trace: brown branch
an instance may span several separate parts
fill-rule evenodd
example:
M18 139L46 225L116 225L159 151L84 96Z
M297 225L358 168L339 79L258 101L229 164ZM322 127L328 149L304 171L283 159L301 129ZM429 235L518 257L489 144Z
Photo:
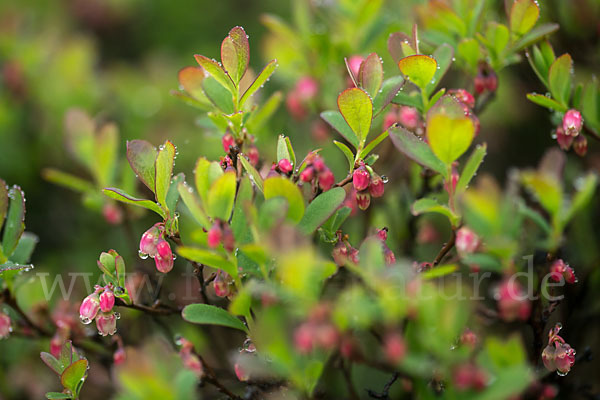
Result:
M442 248L435 258L432 263L432 267L434 267L438 265L442 260L447 253L454 247L456 239L456 233L453 229L452 232L450 239L448 241Z
M2 298L6 304L12 308L21 318L27 326L35 331L41 336L46 337L51 337L53 333L41 325L39 325L32 320L30 318L21 308L15 299L7 288L2 294Z
M169 307L158 303L153 306L149 306L138 304L129 304L125 303L122 299L118 298L116 301L115 306L133 309L147 313L153 315L167 315L180 314L182 310L178 308Z
M396 381L399 377L399 373L395 372L391 378L385 385L381 393L377 393L371 390L367 390L368 395L372 398L384 400L388 400L390 399L389 394L391 387Z
M194 352L197 356L201 362L207 374L203 378L203 380L211 384L216 387L218 391L227 396L231 399L236 400L243 400L240 396L236 395L232 392L219 381L217 376L215 372L200 354L194 350Z
M358 400L359 396L356 390L352 381L351 372L351 364L346 364L343 359L341 361L340 359L342 373L346 382L347 389L351 400Z
M334 183L334 187L342 187L344 186L352 180L352 174L347 175L344 179L340 181L335 184Z

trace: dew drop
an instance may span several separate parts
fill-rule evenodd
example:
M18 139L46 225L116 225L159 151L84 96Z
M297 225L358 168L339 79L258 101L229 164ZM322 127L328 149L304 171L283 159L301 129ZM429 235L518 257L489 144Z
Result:
M382 181L384 184L388 183L389 179L386 175L382 175L381 177Z
M115 311L114 315L117 320L121 318L121 317L120 313L116 312Z
M80 316L81 322L86 325L91 323L91 319L90 319L86 317Z
M138 253L139 257L142 259L147 259L149 255L148 254L143 252L140 250Z

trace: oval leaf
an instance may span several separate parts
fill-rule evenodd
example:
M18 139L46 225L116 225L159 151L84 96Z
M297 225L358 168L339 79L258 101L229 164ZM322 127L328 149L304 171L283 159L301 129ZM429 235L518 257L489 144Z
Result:
M170 186L176 152L176 148L170 141L166 141L160 148L156 161L156 168L155 187L156 201L164 207L166 207L167 194Z
M315 198L308 206L304 215L299 224L300 231L307 235L312 233L326 221L338 208L344 201L346 194L345 190L339 186L323 193Z
M140 181L143 183L153 192L155 191L155 177L156 173L155 168L155 163L157 156L157 150L152 144L144 140L132 140L127 142L127 158L131 167Z
M222 256L218 254L208 250L191 247L179 246L176 250L178 254L187 259L216 269L220 269L226 272L235 278L238 274L235 265Z
M234 172L227 172L220 177L212 184L208 193L207 210L208 214L213 218L218 218L224 221L228 221L231 215L235 198L236 188L236 176Z
M81 383L85 378L87 374L88 362L86 359L82 359L73 363L65 369L61 376L61 382L64 387L71 390L74 394L78 393L78 389Z
M383 81L383 67L381 58L375 53L371 53L360 65L358 80L361 87L373 98L377 96Z
M221 50L221 58L223 67L232 79L235 84L239 84L240 81L247 69L249 61L249 45L246 33L242 27L237 26L232 29L222 43Z
M540 12L539 7L534 0L515 0L510 11L510 27L512 32L518 35L523 35L532 29L539 17Z
M430 169L439 173L443 176L446 176L447 170L443 162L438 158L436 156L428 145L412 133L401 127L396 125L389 128L388 131L391 139L396 148L414 161Z
M358 138L360 143L364 143L370 129L373 110L371 98L364 90L357 88L351 88L343 91L338 97L338 107L344 119Z
M565 107L568 107L569 100L571 91L573 62L571 56L568 54L564 54L555 60L550 67L548 81L551 94L559 103Z
M102 190L106 196L119 201L129 204L142 207L153 211L160 215L164 219L166 216L165 212L154 202L150 200L144 199L140 199L128 194L120 189L114 188L106 188Z
M194 55L195 58L199 65L203 67L205 71L209 74L219 83L233 94L236 94L236 87L231 78L215 60L212 60L202 55Z
M287 218L297 224L302 218L304 214L304 200L301 191L294 183L283 177L273 177L265 180L264 183L264 196L266 200L276 197L282 197L286 199L289 205L287 213Z
M406 78L408 79L421 89L425 89L427 85L431 82L437 70L437 63L434 58L424 55L413 55L401 59L398 63L399 68Z
M9 257L14 251L24 231L25 227L24 221L25 217L25 199L24 194L20 187L15 185L8 191L9 203L8 212L6 216L6 219L2 241L2 249L5 257Z
M356 148L360 147L359 146L359 141L356 135L349 126L342 115L337 111L325 111L320 114L321 118L325 121L334 129L339 133L351 144Z
M274 72L278 65L277 60L273 60L268 63L257 77L244 93L241 98L239 103L241 108L249 98L251 96L257 91L261 88Z
M237 329L247 333L247 327L237 318L230 314L225 310L215 306L204 304L192 304L185 307L182 312L183 319L189 322L197 324L217 325Z

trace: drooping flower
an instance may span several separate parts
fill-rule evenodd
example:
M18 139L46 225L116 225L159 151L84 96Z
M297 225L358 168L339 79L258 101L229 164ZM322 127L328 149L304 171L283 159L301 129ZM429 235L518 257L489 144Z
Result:
M367 189L371 180L371 176L363 164L353 172L353 185L356 191L359 192Z
M562 121L562 127L565 133L570 136L578 136L583 126L583 119L580 112L574 109L569 109L565 114Z
M172 251L170 246L168 242L164 239L160 239L157 244L157 253L154 259L157 270L163 273L167 273L172 270L174 263L174 259Z
M118 318L117 314L113 311L107 313L100 312L96 317L96 326L98 330L98 333L102 336L112 335L116 333L117 329L116 328L116 323Z
M100 302L99 295L95 292L86 297L83 301L80 307L80 317L81 321L85 324L89 324L95 318L98 313L100 309Z
M100 294L99 298L100 304L100 308L102 312L107 312L111 311L114 306L115 302L115 297L113 291L110 289L106 289Z
M574 364L575 360L576 351L560 336L558 334L562 327L561 324L557 324L549 333L549 339L548 344L544 349L542 353L542 360L546 368L550 371L557 371L558 374L562 376L566 375Z
M456 232L456 237L455 244L459 254L464 255L472 253L476 251L480 244L480 240L478 236L472 230L467 227L462 227Z

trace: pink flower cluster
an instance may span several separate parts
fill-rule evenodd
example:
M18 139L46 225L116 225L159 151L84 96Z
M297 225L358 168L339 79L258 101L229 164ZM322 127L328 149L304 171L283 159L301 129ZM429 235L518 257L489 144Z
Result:
M294 335L294 341L296 350L302 354L309 354L313 349L318 348L325 350L330 350L336 347L339 341L340 336L338 330L332 322L330 316L330 306L322 304L315 307L312 311L307 321L296 328Z
M459 255L463 256L475 252L479 247L481 243L480 239L477 234L467 227L461 227L456 233L455 245L459 254Z
M312 182L316 179L321 190L326 191L330 189L335 184L335 178L332 172L319 155L314 155L307 157L306 166L301 172L299 177L301 181L307 183Z
M84 299L80 307L80 318L83 324L89 324L95 319L98 332L101 336L112 335L116 333L116 322L121 316L113 310L115 299L112 283L102 287L96 284L95 291Z
M369 167L365 163L361 161L360 165L354 172L352 178L353 186L356 191L356 198L358 206L361 210L366 210L370 204L371 196L376 198L383 196L385 188L385 180L377 174Z
M550 269L551 279L559 283L563 277L565 281L570 284L576 283L578 280L576 276L572 267L565 263L562 259L558 259L551 265Z
M221 243L225 250L229 252L233 251L235 247L235 239L232 231L230 227L227 223L217 219L209 230L207 236L207 243L210 248L217 248Z
M580 134L583 127L583 119L580 112L574 109L570 109L565 114L562 121L562 124L556 128L556 139L561 149L567 151L572 147L576 154L583 157L587 152L587 140L585 136Z
M557 324L549 333L549 339L548 344L542 352L542 359L545 367L550 371L557 371L558 374L562 376L566 375L574 364L575 360L576 351L560 336L558 334L562 327L561 324Z
M157 223L143 234L140 241L139 250L140 258L144 259L149 256L154 259L158 271L165 273L169 272L173 267L175 257L172 252L170 245L165 238L165 230L164 223Z

